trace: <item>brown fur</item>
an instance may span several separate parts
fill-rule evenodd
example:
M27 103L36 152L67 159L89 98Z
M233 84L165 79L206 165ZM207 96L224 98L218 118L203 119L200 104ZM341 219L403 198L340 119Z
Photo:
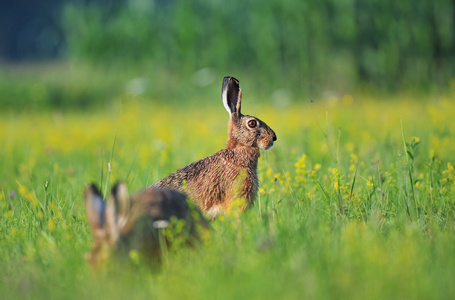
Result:
M253 205L258 189L257 165L260 154L259 149L269 149L277 139L274 131L258 118L241 114L241 90L236 79L231 77L224 77L222 93L226 108L230 114L228 126L228 139L226 143L226 149L221 150L214 154L186 166L172 173L150 187L171 188L184 192L211 218L215 218L219 211L226 211L231 205L233 200L242 198L246 200L248 205ZM257 122L253 129L247 124L251 121Z
M159 262L161 257L161 247L159 237L159 231L170 223L172 218L185 221L185 227L181 233L183 238L190 244L195 240L200 240L199 230L203 228L207 229L208 225L198 208L191 209L186 200L186 196L178 191L166 189L151 188L138 192L130 197L127 193L126 184L120 183L113 188L106 206L96 186L92 184L85 191L87 217L93 234L94 243L91 252L86 256L89 262L96 265L102 260L102 248L110 248L119 253L127 253L131 250L135 250L150 262ZM165 239L166 244L170 243Z

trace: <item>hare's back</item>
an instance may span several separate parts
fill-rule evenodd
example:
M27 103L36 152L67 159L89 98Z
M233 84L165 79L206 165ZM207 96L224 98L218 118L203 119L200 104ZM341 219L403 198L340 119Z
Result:
M146 215L157 220L164 220L168 221L173 217L180 219L185 219L190 209L184 194L172 189L162 189L154 187L151 187L140 192L132 196L133 202L133 209L140 215Z

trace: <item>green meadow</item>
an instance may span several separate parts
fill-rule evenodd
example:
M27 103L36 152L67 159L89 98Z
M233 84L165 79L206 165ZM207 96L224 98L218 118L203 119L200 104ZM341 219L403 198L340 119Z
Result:
M211 222L212 233L197 249L177 248L168 253L160 270L150 270L133 251L122 263L112 259L99 268L93 268L85 262L84 255L90 250L92 238L86 219L83 196L84 188L92 182L98 183L105 195L116 181L126 181L131 192L144 188L182 166L214 153L223 147L226 140L228 115L222 104L220 95L221 77L200 95L193 91L188 94L176 87L170 89L179 100L167 102L160 98L126 92L116 93L106 101L88 108L39 108L38 103L50 95L63 101L69 98L42 85L12 79L10 83L19 86L6 96L22 99L21 109L13 106L0 112L0 299L335 299L451 299L455 297L455 140L455 94L416 96L404 93L393 96L365 93L335 95L311 99L301 97L283 102L279 93L273 97L259 93L252 80L243 75L238 77L243 91L242 112L258 117L274 129L278 138L274 146L260 155L259 167L260 189L254 207L241 214L235 209ZM101 85L92 98L106 94ZM90 92L90 79L85 79L88 96ZM71 92L72 84L68 83L62 90ZM103 80L94 76L94 86ZM85 99L84 91L74 99Z

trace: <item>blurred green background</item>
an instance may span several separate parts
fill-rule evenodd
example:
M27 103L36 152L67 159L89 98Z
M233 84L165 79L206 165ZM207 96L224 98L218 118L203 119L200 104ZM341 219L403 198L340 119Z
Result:
M311 0L301 1L279 0L186 1L178 0L53 0L32 1L19 0L0 3L0 106L4 108L65 107L86 107L108 103L119 95L144 95L157 101L186 101L192 94L201 99L209 98L219 93L221 78L227 74L237 76L252 94L262 96L264 100L309 101L313 98L362 92L390 94L403 91L424 94L455 92L455 0L402 0Z

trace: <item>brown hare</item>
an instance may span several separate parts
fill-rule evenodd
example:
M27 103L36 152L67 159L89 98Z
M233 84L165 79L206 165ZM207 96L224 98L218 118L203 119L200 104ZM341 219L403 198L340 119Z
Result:
M93 184L87 187L85 191L85 202L87 218L94 238L92 250L87 256L87 260L95 265L101 262L107 248L117 253L128 252L134 250L148 261L154 264L161 261L161 250L163 246L167 248L170 244L162 230L175 222L185 221L183 228L178 234L186 243L191 244L196 241L200 240L200 230L210 228L201 213L195 206L193 210L186 200L186 196L178 191L165 189L151 188L138 192L130 197L125 183L118 183L113 188L106 204L97 187Z
M210 219L214 219L219 212L228 210L234 199L243 199L247 202L240 208L243 210L254 202L258 189L257 165L260 154L259 149L268 150L277 139L275 132L266 124L258 118L241 114L241 107L242 91L239 87L239 81L233 77L224 77L222 87L222 97L223 103L230 116L228 124L228 137L225 148L212 155L190 164L180 169L160 180L150 187L172 188L186 193Z

